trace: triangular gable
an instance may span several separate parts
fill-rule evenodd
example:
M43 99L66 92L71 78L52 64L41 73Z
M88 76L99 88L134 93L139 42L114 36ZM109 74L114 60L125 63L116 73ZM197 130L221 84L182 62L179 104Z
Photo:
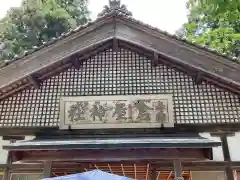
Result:
M83 62L81 68L77 69L73 66L64 70L59 74L51 77L44 81L39 89L33 87L25 89L15 95L0 101L0 110L1 114L0 127L58 127L60 120L60 107L59 105L61 97L103 96L126 95L157 94L173 94L174 112L174 120L175 126L182 125L234 124L239 124L240 105L239 96L211 84L204 80L198 84L194 81L192 77L176 69L161 63L154 67L151 59L134 51L123 48L119 48L117 53L110 48L99 53ZM84 129L80 133L90 133ZM96 133L97 129L93 131Z
M0 98L4 98L6 93L9 94L16 91L16 87L22 89L33 84L37 81L41 82L42 77L47 71L51 71L53 67L57 65L60 66L73 61L72 59L83 55L87 52L92 51L103 44L111 41L113 46L117 45L120 40L125 46L134 46L143 48L147 50L151 53L154 60L158 62L160 59L165 59L166 63L169 62L174 66L182 67L198 78L204 79L219 85L232 91L240 94L240 76L238 75L240 71L240 64L232 62L221 56L185 42L177 39L173 36L171 36L158 30L115 11L111 11L110 13L83 27L64 35L57 41L43 48L14 62L7 66L0 69Z

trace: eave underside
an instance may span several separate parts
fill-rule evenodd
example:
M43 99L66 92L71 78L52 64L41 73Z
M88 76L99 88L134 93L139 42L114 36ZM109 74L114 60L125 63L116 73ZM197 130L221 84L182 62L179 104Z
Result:
M52 177L65 175L84 172L98 169L103 171L110 172L124 176L141 179L145 179L149 180L156 175L156 180L169 180L174 177L174 172L173 163L170 161L138 162L117 162L113 163L109 162L103 163L95 162L89 163L85 163L77 161L73 161L69 162L52 162ZM211 171L224 172L227 166L227 162L217 162L207 161L205 162L182 162L183 176L188 179L191 175L191 171ZM8 166L12 174L30 174L28 173L35 174L42 173L44 168L44 164L38 164L35 163L31 164L13 164ZM233 162L232 166L234 170L238 170L240 166L240 162ZM2 167L7 167L3 165Z
M115 39L110 39L95 45L87 48L82 51L68 57L50 65L43 68L38 71L32 73L16 82L12 83L6 87L2 88L2 92L0 92L0 99L4 99L13 95L19 92L24 89L34 86L35 88L39 88L42 82L68 69L73 66L77 68L81 68L81 64L86 60L96 55L101 52L110 48L115 48ZM152 59L153 66L157 66L159 64L165 64L168 66L181 71L193 77L196 83L200 83L204 80L210 83L217 85L218 87L226 89L228 91L238 94L240 94L240 90L238 86L234 85L230 82L226 82L224 79L220 79L216 77L201 70L195 68L188 64L184 64L177 62L172 59L161 54L157 53L157 58L156 60L155 52L151 50L136 45L131 43L124 40L117 40L118 45L117 48L122 48L130 50L138 53L148 58ZM73 61L77 58L77 64Z

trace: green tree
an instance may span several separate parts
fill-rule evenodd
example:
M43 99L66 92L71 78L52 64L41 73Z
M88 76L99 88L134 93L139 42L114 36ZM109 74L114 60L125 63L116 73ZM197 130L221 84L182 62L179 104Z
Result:
M235 57L239 60L240 52L240 0L188 0L187 7L189 12L188 19L188 23L184 24L182 28L176 34L183 36L189 41L201 45L207 46L208 48L216 50L220 53Z
M11 8L6 15L0 22L0 40L3 45L0 46L0 59L12 59L17 56L21 56L23 54L27 51L31 50L35 47L41 46L44 42L48 42L53 38L60 36L64 32L66 32L78 26L86 23L89 19L89 12L87 8L88 0L24 0L20 7L15 8Z

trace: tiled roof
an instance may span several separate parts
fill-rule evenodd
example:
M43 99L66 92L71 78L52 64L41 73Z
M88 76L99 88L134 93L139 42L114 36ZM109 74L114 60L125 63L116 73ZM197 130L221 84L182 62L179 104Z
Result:
M6 60L1 64L0 62L0 67L6 66L7 65L26 56L30 55L39 50L43 48L45 48L55 43L60 40L72 35L77 32L78 32L87 27L99 21L104 19L104 18L117 16L123 18L130 20L131 22L139 24L148 28L152 30L154 30L178 41L182 41L183 42L201 49L214 54L222 57L227 59L225 60L228 60L233 61L239 63L238 59L240 58L238 57L232 57L225 55L227 54L222 54L218 53L215 49L211 49L207 48L207 46L196 45L196 44L190 42L183 38L179 38L178 36L174 35L171 34L165 31L163 31L158 28L145 23L132 17L132 15L130 11L128 11L125 5L116 4L112 5L110 3L110 7L106 6L105 6L104 10L100 13L99 14L96 20L88 22L86 24L78 26L78 27L74 29L70 29L67 33L62 33L59 37L55 38L53 38L49 41L47 42L43 42L41 46L35 46L30 50L24 51L23 55L21 56L17 56L17 55L11 60ZM118 4L121 1L117 1Z

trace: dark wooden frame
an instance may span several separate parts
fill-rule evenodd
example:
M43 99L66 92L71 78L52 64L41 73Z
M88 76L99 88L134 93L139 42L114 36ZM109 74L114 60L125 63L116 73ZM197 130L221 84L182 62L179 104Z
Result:
M11 157L14 157L14 161L19 161L29 163L27 162L58 161L69 161L94 162L103 162L107 161L112 162L116 162L139 161L157 161L163 159L167 160L170 159L197 160L212 159L212 153L211 148L151 148L142 148L140 149L87 149L59 150L60 149L54 150L29 150L15 151L11 152Z

